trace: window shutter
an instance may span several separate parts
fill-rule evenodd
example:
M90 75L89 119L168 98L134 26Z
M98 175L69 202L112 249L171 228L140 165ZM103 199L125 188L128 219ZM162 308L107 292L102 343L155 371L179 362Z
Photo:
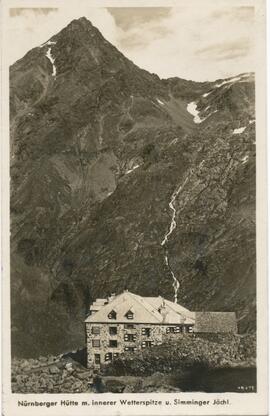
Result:
M100 333L100 327L96 326L93 326L91 330L91 333L94 334L99 335Z

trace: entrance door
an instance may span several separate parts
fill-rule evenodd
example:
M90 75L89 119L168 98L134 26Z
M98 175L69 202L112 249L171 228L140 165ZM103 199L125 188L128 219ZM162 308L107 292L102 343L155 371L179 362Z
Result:
M100 358L100 354L96 354L94 355L95 363L96 364L100 364L101 359Z

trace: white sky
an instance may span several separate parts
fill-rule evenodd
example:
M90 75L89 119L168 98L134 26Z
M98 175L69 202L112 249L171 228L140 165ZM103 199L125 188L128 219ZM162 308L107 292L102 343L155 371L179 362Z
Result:
M23 56L30 49L41 44L68 24L71 20L85 16L100 30L104 37L117 47L129 58L140 67L156 73L163 78L174 76L201 81L223 78L243 72L255 71L254 22L254 7L237 7L238 1L234 0L234 7L230 6L231 2L226 3L209 0L201 0L195 7L186 1L179 0L180 7L168 8L137 8L132 10L116 8L96 8L90 7L88 2L80 1L77 8L72 1L56 9L11 9L8 36L13 46L10 50L10 62L12 63Z

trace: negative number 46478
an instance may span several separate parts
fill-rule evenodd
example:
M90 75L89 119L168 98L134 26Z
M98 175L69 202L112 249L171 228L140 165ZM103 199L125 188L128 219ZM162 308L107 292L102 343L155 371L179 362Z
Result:
M255 386L253 385L246 386L240 385L242 386L238 386L237 389L241 391L255 391Z

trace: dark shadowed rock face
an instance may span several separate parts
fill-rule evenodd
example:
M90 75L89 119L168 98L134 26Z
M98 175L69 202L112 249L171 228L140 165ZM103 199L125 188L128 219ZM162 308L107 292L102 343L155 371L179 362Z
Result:
M237 311L240 331L253 331L255 327L255 161L254 82L252 74L244 74L235 79L210 83L197 83L176 78L164 80L137 67L108 42L87 19L83 18L72 22L46 44L30 51L10 68L11 152L11 220L12 347L14 355L29 356L67 351L84 343L83 319L90 302L95 298L127 288L143 296L162 295L173 300L172 278L164 260L164 248L161 243L170 225L172 213L169 204L173 191L184 184L175 201L177 225L166 246L171 267L180 283L178 302L193 310ZM186 105L194 100L203 122L196 125Z

